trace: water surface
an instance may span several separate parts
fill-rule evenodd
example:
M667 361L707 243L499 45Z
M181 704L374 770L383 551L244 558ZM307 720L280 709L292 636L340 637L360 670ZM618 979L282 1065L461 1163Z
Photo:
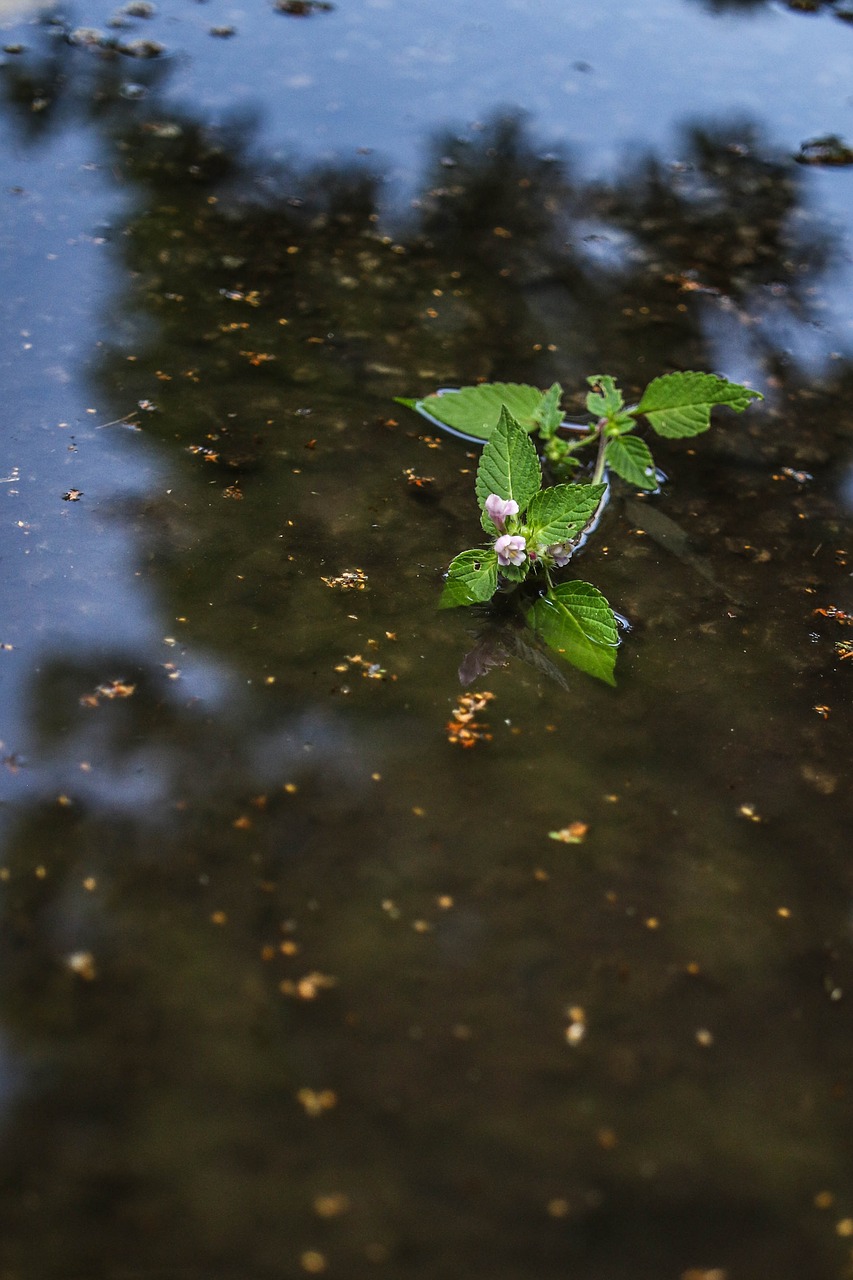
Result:
M149 16L92 4L5 19L0 83L3 265L2 600L0 1084L3 1280L55 1277L557 1277L844 1277L853 1245L849 742L851 571L851 170L797 164L802 143L831 133L850 138L852 28L841 4L727 6L672 0L630 5L347 3L305 14L168 0ZM653 499L618 490L578 569L629 619L614 690L516 658L476 683L494 696L481 716L491 737L467 752L447 740L461 663L483 621L435 611L444 566L478 537L470 444L437 435L392 400L484 378L564 384L579 414L588 373L612 372L633 398L653 375L682 367L714 370L762 389L766 401L741 418L721 414L707 438L656 446L668 483ZM579 846L548 839L573 821L588 826Z

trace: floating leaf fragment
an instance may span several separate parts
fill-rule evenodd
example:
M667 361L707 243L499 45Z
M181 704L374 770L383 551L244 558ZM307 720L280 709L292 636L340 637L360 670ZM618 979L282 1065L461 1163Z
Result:
M487 725L479 722L475 719L476 714L484 710L490 702L494 700L495 695L487 690L461 695L458 705L454 708L445 727L449 743L468 749L473 747L480 741L492 741L492 735Z
M565 827L548 833L550 839L563 843L578 844L583 842L588 831L588 824L581 821L574 821Z
M318 1091L304 1086L296 1094L297 1099L303 1107L307 1115L316 1117L335 1107L337 1103L337 1096L333 1090L327 1089Z
M341 590L363 590L367 582L367 575L363 569L356 568L351 570L346 570L336 577L321 576L321 581L330 588Z

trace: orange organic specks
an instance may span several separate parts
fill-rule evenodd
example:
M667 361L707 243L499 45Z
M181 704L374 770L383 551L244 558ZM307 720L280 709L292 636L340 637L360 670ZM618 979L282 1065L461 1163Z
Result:
M450 743L459 745L464 748L471 748L479 741L492 741L492 735L487 725L479 722L475 718L476 714L484 710L490 702L494 700L495 695L487 691L481 691L462 695L457 706L452 710L450 719L444 728Z
M306 1086L298 1090L296 1097L308 1116L317 1117L336 1106L338 1101L337 1096L333 1090L327 1089L317 1091Z
M577 844L583 842L587 834L589 828L587 823L580 821L574 821L565 827L548 833L549 838L559 842Z

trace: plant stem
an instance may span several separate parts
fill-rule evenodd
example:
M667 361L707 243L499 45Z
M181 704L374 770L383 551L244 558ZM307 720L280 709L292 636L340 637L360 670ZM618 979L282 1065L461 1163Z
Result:
M601 420L597 426L599 441L598 450L594 472L592 478L592 484L597 484L601 483L603 477L605 465L605 457L608 441L608 437L604 432L605 420Z

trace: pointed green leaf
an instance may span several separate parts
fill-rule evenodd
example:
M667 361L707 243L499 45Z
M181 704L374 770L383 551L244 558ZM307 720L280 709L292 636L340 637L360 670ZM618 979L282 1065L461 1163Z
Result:
M653 490L658 487L652 455L648 447L642 439L633 435L620 435L609 440L606 450L606 465L630 484L640 489Z
M497 558L493 550L472 549L459 553L450 564L439 605L441 609L487 602L497 590Z
M716 405L725 405L740 413L754 400L764 399L759 392L706 373L696 372L684 372L657 377L649 384L635 412L644 414L656 432L664 437L681 438L693 436L709 429L711 409Z
M614 418L623 407L624 401L621 391L616 387L614 379L608 375L598 375L587 378L587 382L594 389L586 397L586 409L597 418Z
M560 404L563 392L561 385L556 381L543 396L533 415L533 420L543 440L551 438L561 424L562 414Z
M495 494L504 499L517 501L520 513L524 511L541 486L541 471L535 447L527 434L502 405L500 420L487 441L480 459L476 480L476 494L482 510L489 495ZM493 523L484 516L484 527L494 530Z
M537 599L526 615L529 623L547 644L580 670L611 685L615 685L614 671L617 651L618 637L615 615L603 595L592 585L580 580L561 584Z
M532 531L532 536L539 545L543 547L576 538L593 517L607 489L607 485L573 484L561 484L541 491L531 501L527 514L527 522Z
M483 440L488 439L499 420L501 409L504 405L525 430L530 431L537 425L534 416L543 399L542 392L531 385L510 383L490 383L445 392L440 395L432 395L417 401L411 406L424 415L452 429Z

